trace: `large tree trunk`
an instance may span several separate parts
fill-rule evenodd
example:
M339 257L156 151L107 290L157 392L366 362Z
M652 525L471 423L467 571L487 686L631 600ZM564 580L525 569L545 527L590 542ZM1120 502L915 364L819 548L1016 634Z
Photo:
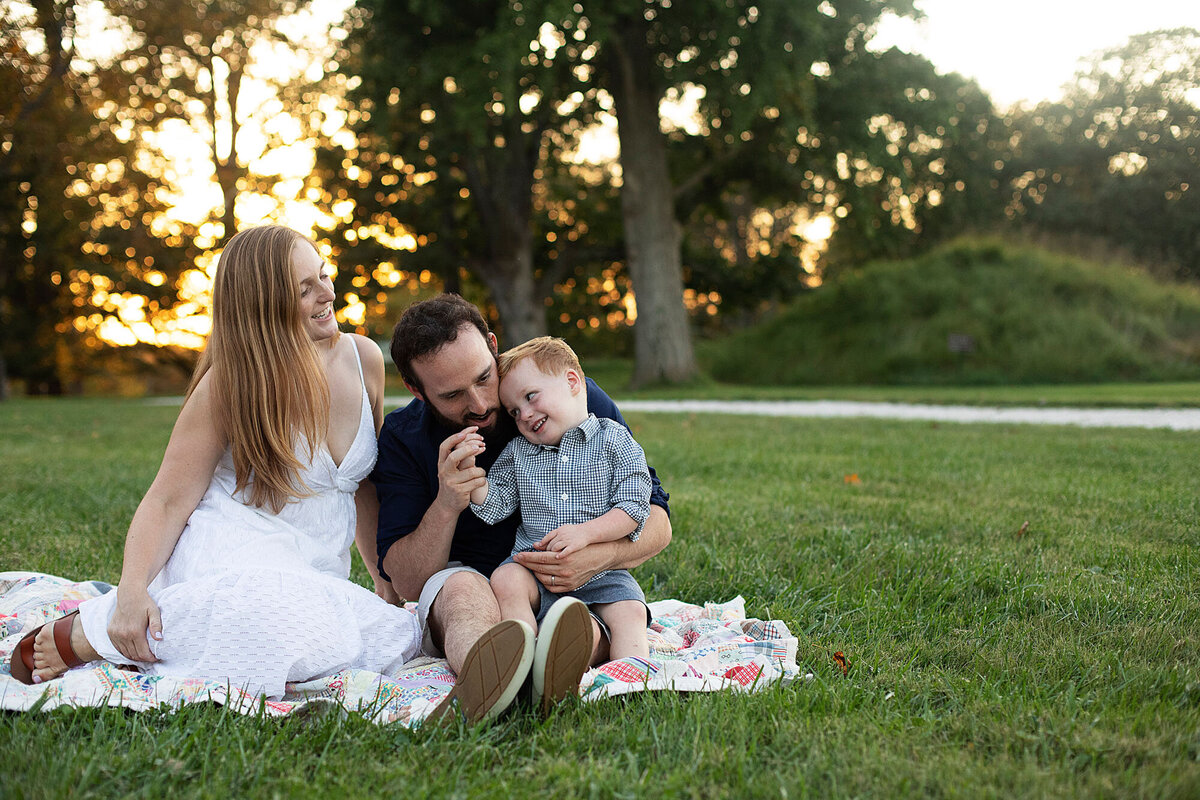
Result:
M646 32L641 20L632 19L618 27L612 40L611 59L613 78L609 87L614 99L617 116L622 174L621 202L629 270L636 298L634 386L664 382L677 383L693 378L697 371L686 311L683 306L683 286L679 227L674 214L673 190L668 168L666 139L660 129L659 108L661 94L647 78L656 69L645 40Z
M220 242L222 246L237 232L235 205L240 189L237 182L247 174L246 168L239 164L236 149L240 123L238 119L238 102L243 74L242 66L238 60L224 59L229 71L226 80L226 102L230 129L227 155L221 156L222 143L219 138L217 106L219 101L216 89L217 76L214 66L216 59L211 57L207 61L208 71L213 84L207 98L206 116L211 132L211 157L216 178L222 194L222 205L220 215L223 230Z
M532 264L532 248L527 246L520 252L513 253L507 258L496 260L480 271L500 314L500 326L501 350L506 349L533 338L547 334L544 305L536 293Z
M480 259L474 272L488 288L500 314L501 349L505 349L547 333L544 302L538 291L534 277L533 254L532 201L533 174L537 161L536 136L518 139L506 150L480 151L462 162L486 239L486 256Z

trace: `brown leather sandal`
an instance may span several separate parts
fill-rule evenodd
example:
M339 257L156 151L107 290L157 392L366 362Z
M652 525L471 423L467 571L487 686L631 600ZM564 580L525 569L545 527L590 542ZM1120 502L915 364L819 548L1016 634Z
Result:
M23 637L12 654L10 669L12 676L23 684L32 685L33 681L35 638L46 625L52 625L54 643L60 657L66 664L67 670L85 663L75 652L70 643L73 618L78 615L78 609L64 616L35 629Z

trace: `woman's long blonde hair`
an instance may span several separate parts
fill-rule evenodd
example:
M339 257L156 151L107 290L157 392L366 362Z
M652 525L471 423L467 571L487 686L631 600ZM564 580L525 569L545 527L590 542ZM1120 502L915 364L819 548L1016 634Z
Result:
M299 475L304 466L296 452L299 439L306 443L310 462L326 437L329 415L329 389L321 358L307 330L299 308L299 289L293 273L292 254L294 246L313 243L288 227L269 225L242 230L231 239L220 256L214 284L212 330L188 390L189 397L203 376L211 370L215 414L230 443L239 492L249 487L247 499L256 507L267 506L277 514L289 500L311 494Z

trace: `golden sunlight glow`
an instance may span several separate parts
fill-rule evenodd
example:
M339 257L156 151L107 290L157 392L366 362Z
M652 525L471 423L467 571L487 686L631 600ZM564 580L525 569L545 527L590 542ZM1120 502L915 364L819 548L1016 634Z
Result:
M674 87L669 88L660 105L660 123L664 132L679 129L690 135L707 135L709 127L699 114L699 104L706 94L705 87L687 83L682 92Z
M223 201L211 156L232 157L252 174L274 179L269 194L239 190L234 210L239 226L280 221L307 235L347 218L354 205L341 203L329 208L319 205L320 193L304 192L304 180L313 168L316 151L300 119L286 111L275 86L295 80L321 80L325 59L312 55L329 47L326 31L331 23L344 17L351 0L317 0L278 23L295 45L265 36L254 43L240 89L237 140L233 141L228 98L223 91L225 63L214 58L212 75L201 74L202 80L215 81L218 99L215 130L207 128L203 106L193 102L190 119L172 119L142 136L139 168L162 171L164 180L156 196L170 211L149 221L152 234L169 239L182 236L186 226L198 226L196 244L208 250L216 246L225 231L214 218ZM93 281L92 298L107 314L76 318L70 325L114 345L174 345L199 350L210 330L211 284L217 256L209 251L181 276L175 287L180 301L166 312L137 294L113 295ZM353 144L353 137L345 126L346 116L334 96L324 96L316 104L322 118L321 132L343 146ZM88 24L89 35L80 37L81 45L116 55L124 47L124 33L105 29L106 21L98 16ZM118 179L124 165L117 162L98 166L92 181ZM165 284L166 274L148 269L142 276L152 286ZM350 321L361 320L365 307L360 301L345 312ZM72 276L72 286L88 283L88 277ZM416 249L412 236L394 239Z
M360 326L365 323L367 308L357 293L346 293L343 298L346 304L342 309L337 312L337 319L341 322L347 322L356 326Z
M419 245L418 241L410 232L404 231L398 234L380 223L368 226L361 226L354 231L357 239L373 239L389 249L415 252Z
M403 280L404 273L396 268L391 262L385 261L378 264L372 272L372 276L376 282L383 286L393 288Z
M637 317L637 308L635 295L631 289L622 299L622 304L624 308L624 313L629 325L635 324Z
M1135 152L1121 152L1111 157L1108 166L1109 171L1115 174L1119 173L1125 176L1132 176L1142 172L1149 160L1144 156Z
M597 122L581 132L577 149L564 154L564 159L570 163L612 167L618 166L619 155L620 151L616 116L608 111L601 111L597 116Z
M114 345L151 344L200 349L211 329L211 287L219 254L212 251L227 233L218 217L223 201L212 154L228 157L254 179L252 186L239 185L234 210L238 226L280 221L309 236L350 222L356 205L348 196L331 197L307 180L316 163L312 126L352 153L357 141L347 127L347 112L336 96L326 95L300 111L287 108L275 87L289 82L321 80L326 63L324 32L331 21L341 18L353 0L317 0L279 24L294 39L312 38L309 51L266 36L253 45L238 97L236 141L228 98L221 93L223 64L216 58L213 74L200 76L216 83L218 98L215 129L210 128L203 105L195 102L188 118L167 120L157 130L142 135L138 167L163 176L156 198L170 210L146 222L152 234L180 245L189 234L206 253L171 286L179 300L168 310L138 294L117 292L104 277L74 271L63 276L79 297L89 299L102 313L83 314L66 324ZM742 233L719 231L718 247L730 259L738 258L737 247L752 257L777 255L790 235L804 239L798 267L811 286L820 283L816 264L844 209L828 191L825 209L814 215L793 206L777 210L759 209L750 216ZM429 270L407 271L389 259L357 272L340 301L338 321L362 329L370 315L385 313L389 289L417 293L436 279ZM619 140L611 95L599 89L597 122L581 132L575 150L565 155L590 183L620 182ZM570 278L557 290L586 292L597 311L573 322L582 329L634 325L638 314L636 295L617 264L580 283ZM660 106L660 125L666 134L705 135L718 123L700 118L705 87L687 84L668 91ZM426 241L394 223L373 222L345 228L345 240L351 243L371 240L395 252L416 252ZM531 57L550 62L574 33L544 23L530 43ZM719 293L687 290L681 300L695 315L716 316L723 299ZM574 242L588 234L586 223L575 219L573 199L550 212L564 227L563 238ZM420 168L397 160L380 168L405 173L414 186L438 179L431 159ZM869 166L841 155L837 167L842 180L878 180ZM96 166L94 176L80 176L79 196L88 193L87 179L119 182L125 167L118 161ZM350 156L342 163L348 178L366 186L377 165L354 162ZM132 270L151 286L165 286L168 274L149 262ZM533 114L544 99L535 87L516 99L522 114ZM894 119L872 119L873 132L897 142L901 137ZM911 215L912 197L893 192L894 214ZM569 114L586 100L579 91L558 106L559 113ZM319 242L318 249L328 262L334 257L332 245ZM459 91L455 79L447 76L442 87L449 94ZM801 145L817 145L803 130L797 138ZM384 174L382 185L394 186L400 178ZM35 214L23 223L29 233L37 225ZM88 245L98 255L105 255L104 244ZM779 109L766 109L763 116L778 118ZM426 108L422 118L432 122L434 110ZM106 218L105 224L129 224L125 220ZM123 45L115 38L114 53Z

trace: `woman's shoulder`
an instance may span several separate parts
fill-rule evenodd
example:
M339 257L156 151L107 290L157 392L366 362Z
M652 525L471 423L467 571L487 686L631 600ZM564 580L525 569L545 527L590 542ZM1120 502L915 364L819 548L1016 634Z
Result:
M371 339L356 333L344 334L357 349L365 372L373 369L382 370L384 366L384 359L380 347Z
M366 390L369 401L375 413L375 428L377 433L382 421L382 401L385 388L385 371L383 355L377 344L367 337L351 333L346 335L350 340L351 345L357 349L358 359L362 369L363 384Z
M213 371L209 369L198 381L187 397L181 410L178 422L191 426L209 426L224 440L226 435L223 423L224 416L217 393L216 384L217 379Z
M214 385L216 380L213 370L209 369L201 376L189 393L184 404L199 408L211 408L215 398L215 390Z

